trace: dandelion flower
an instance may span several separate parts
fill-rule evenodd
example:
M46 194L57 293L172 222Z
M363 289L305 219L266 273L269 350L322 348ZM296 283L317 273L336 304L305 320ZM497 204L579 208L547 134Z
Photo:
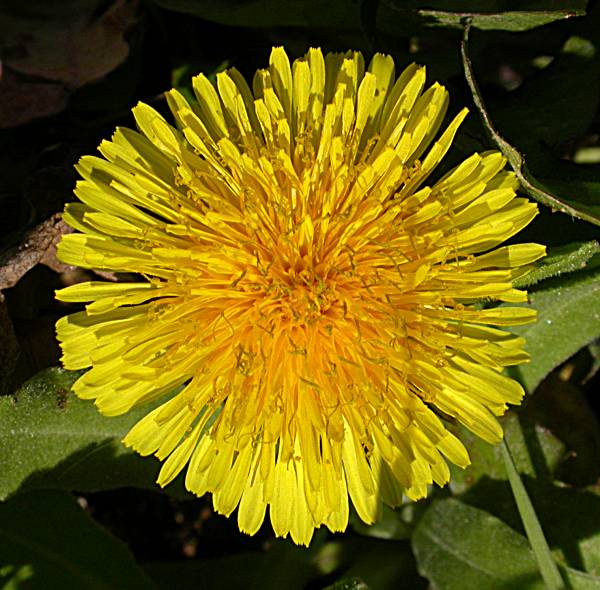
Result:
M291 64L283 48L274 48L267 68L256 72L252 90L235 68L217 75L215 86L202 74L192 80L197 101L189 102L175 89L166 94L176 127L145 103L133 109L139 132L121 128L98 148L102 157L84 156L76 167L83 178L74 190L80 201L67 206L63 219L79 232L64 236L58 250L61 261L86 268L134 274L130 282L86 282L61 289L56 296L66 302L86 302L85 310L61 319L56 326L66 369L88 369L73 386L78 397L93 400L102 414L113 417L154 400L154 408L129 431L123 442L143 455L155 454L163 463L157 482L164 487L185 468L185 486L198 496L211 492L216 511L229 516L236 508L240 530L254 534L268 513L275 533L306 545L319 525L339 532L347 527L350 502L364 523L374 523L382 505L425 497L432 482L443 486L449 479L448 461L464 468L470 461L463 444L446 427L451 417L491 444L500 441L503 432L496 418L523 398L521 385L501 374L503 367L527 361L523 340L500 327L533 321L535 312L516 305L482 309L481 301L523 302L527 295L511 285L545 250L538 244L499 245L527 225L537 213L536 205L516 196L517 181L499 152L475 153L432 185L425 182L448 150L467 109L460 111L440 134L448 103L448 92L437 83L425 89L425 68L412 64L396 78L392 58L377 53L366 70L361 53L326 54L315 48Z

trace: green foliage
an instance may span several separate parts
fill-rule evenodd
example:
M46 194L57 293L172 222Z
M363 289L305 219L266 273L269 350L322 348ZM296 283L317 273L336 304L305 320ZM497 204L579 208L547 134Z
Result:
M91 0L57 3L8 1L0 9L0 47L4 69L0 89L0 127L11 129L0 137L1 200L0 233L14 238L60 209L71 197L73 163L121 124L133 125L127 112L139 99L164 108L163 92L172 85L192 99L191 77L201 70L210 77L231 65L247 75L264 65L270 46L283 44L294 58L311 46L393 54L398 70L412 61L426 65L430 81L437 80L449 87L451 115L472 98L474 109L443 164L448 168L476 150L501 149L521 182L523 192L540 203L541 214L518 240L546 243L549 254L514 284L530 290L528 306L538 310L538 322L513 330L525 337L532 362L512 371L531 395L502 421L513 461L506 470L501 446L491 446L462 428L452 425L466 445L473 463L465 470L453 468L451 483L446 490L432 490L432 499L384 510L380 522L368 527L353 514L346 534L331 535L320 530L309 548L301 548L262 529L253 543L211 514L207 503L189 496L179 480L149 501L151 508L163 499L175 530L162 531L157 509L142 513L147 545L135 539L134 525L122 522L117 489L129 488L135 507L147 489L155 490L159 461L130 453L119 441L148 408L115 418L101 417L92 403L79 400L68 391L78 375L57 368L52 324L65 310L50 303L58 272L70 280L72 269L23 268L18 286L3 287L22 357L11 382L25 383L0 400L0 588L11 590L46 588L272 589L389 590L542 590L545 586L533 549L541 537L522 521L538 521L549 548L544 555L557 564L567 590L600 590L600 431L596 396L600 330L600 148L600 3L581 0L249 0L150 0L144 3ZM0 382L7 382L8 352L16 348L4 323L4 295L0 292ZM131 544L135 558L120 540L96 525L91 516ZM520 515L510 484L519 489ZM104 501L110 505L108 516L96 507ZM164 543L153 554L154 534ZM83 495L80 508L68 491Z
M3 468L0 474L0 498L4 499L18 492L38 488L55 488L88 492L130 486L154 488L159 465L157 461L145 460L124 447L120 441L130 428L147 412L147 408L141 408L123 416L109 419L102 417L92 403L80 400L70 393L70 387L79 374L58 369L49 369L31 379L12 397L0 397L0 455L3 459Z
M534 361L527 365L523 365L516 369L527 390L532 391L549 372L600 335L600 271L574 273L564 279L552 279L530 294L529 305L538 311L537 323L517 327L512 330L527 339L527 349Z
M113 590L118 587L133 590L151 590L156 588L134 560L125 545L98 526L78 505L68 493L56 491L29 492L0 505L0 584L5 588L26 588L32 590L55 590L69 588L84 590Z
M281 10L281 3L276 0L251 0L243 2L225 0L217 3L206 0L155 0L160 6L229 25L260 27L285 26L302 27L336 27L348 30L356 27L365 11L377 9L374 2L362 0L287 0L285 10ZM507 10L499 3L488 3L490 9L478 10L475 2L472 11L450 8L447 2L429 2L426 8L421 1L383 0L381 10L384 14L395 13L404 20L408 20L413 27L428 26L462 29L462 22L465 17L472 17L474 26L483 30L524 31L556 21L585 14L585 1L575 0L560 3L549 9L541 9ZM440 5L440 9L429 8Z
M454 498L435 501L413 534L413 546L419 565L419 572L432 581L439 590L460 590L481 588L533 590L544 590L546 587L539 573L535 558L526 538L492 515L467 505ZM600 588L600 578L563 566L560 571L565 575L572 590L595 590Z
M370 587L366 584L359 578L343 578L332 585L327 587L325 590L370 590Z
M527 415L510 413L502 422L506 437L515 443L512 449L514 459L519 473L533 476L549 476L555 474L567 455L567 445L555 435L551 430ZM471 465L464 470L453 468L452 478L450 484L452 490L456 495L465 492L483 478L491 478L497 481L507 479L500 446L488 444L468 431L464 428L460 428L459 435L467 447L471 460ZM538 453L532 456L529 452L525 436L529 440L534 439Z
M417 8L413 10L431 26L450 28L454 28L462 30L465 19L470 17L473 27L483 30L498 30L514 32L524 31L557 21L585 14L585 2L577 1L575 2L563 2L559 10L516 10L490 11L432 10L428 8ZM406 9L406 3L399 0L384 0L387 4L401 11Z
M461 48L463 65L466 79L482 122L491 140L507 159L520 183L522 190L534 199L554 210L600 225L600 207L593 203L580 202L575 198L554 194L540 183L529 171L522 153L501 135L487 110L476 81L469 53L469 33L473 20L469 18L466 22ZM516 117L512 120L517 124L527 125L528 116L524 113L521 117ZM538 104L536 111L541 108L546 106ZM562 83L569 84L564 79Z
M287 0L284 8L279 0L248 0L241 2L234 0L227 0L216 2L209 0L155 0L158 4L170 10L175 10L228 25L237 26L266 27L280 26L301 27L338 27L342 29L353 29L359 21L360 2L356 0L341 1L337 0Z

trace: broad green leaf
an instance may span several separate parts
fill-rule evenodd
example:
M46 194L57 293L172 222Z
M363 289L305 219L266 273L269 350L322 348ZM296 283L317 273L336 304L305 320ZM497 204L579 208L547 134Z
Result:
M189 590L198 587L199 581L202 580L202 590L229 590L233 588L252 588L257 569L260 568L265 558L265 554L247 552L220 558L206 559L196 559L187 561L147 563L143 568L161 590Z
M595 271L575 273L564 279L552 279L544 284L544 288L530 293L528 306L537 310L538 318L536 322L529 325L514 327L512 331L526 338L527 349L531 356L531 363L519 366L515 371L520 377L527 390L531 393L549 372L600 335L600 271Z
M145 569L157 585L163 590L186 590L197 587L198 580L202 580L202 590L228 590L232 588L247 588L263 590L267 588L291 590L302 590L307 584L348 566L349 562L353 561L368 541L361 539L356 540L348 539L335 540L323 543L323 535L317 533L309 548L296 546L291 541L278 539L270 542L266 552L246 552L213 559L197 559L184 562L162 562L145 564Z
M598 419L584 393L576 384L561 378L556 372L552 372L542 383L519 412L520 417L526 417L525 425L531 422L536 423L538 431L535 439L524 426L525 435L532 455L540 457L539 447L544 445L548 433L563 443L566 451L562 459L557 465L549 466L549 470L555 479L573 486L582 487L594 484L600 477L600 427ZM511 449L514 453L514 437L511 441ZM543 472L538 469L535 474L539 475Z
M600 251L600 244L596 241L591 241L587 242L576 242L563 246L549 249L547 256L538 262L533 270L522 278L515 281L514 286L518 288L523 288L540 282L545 279L580 270L586 267L589 260Z
M414 590L426 589L426 581L419 577L410 547L407 542L392 542L349 536L336 538L323 543L323 537L319 534L309 548L298 547L285 540L277 540L263 553L245 553L214 559L198 559L187 562L168 562L147 564L144 568L159 588L166 590L185 590L198 586L198 580L202 580L202 590L227 590L231 588L303 590L308 587L320 588L329 587L333 578L340 578L333 588L344 588L356 590L395 590L406 586Z
M0 505L0 582L6 588L14 579L25 578L22 586L15 584L14 588L26 588L30 590L63 590L69 588L80 590L112 590L125 587L129 590L152 590L155 586L136 563L124 544L97 525L78 505L73 497L64 492L46 490L27 493Z
M413 534L413 545L420 572L439 590L463 590L488 588L530 590L544 590L545 586L537 568L537 564L526 538L492 515L454 499L434 501ZM571 568L560 567L562 574L567 577L572 590L599 590L600 578Z
M413 590L426 590L427 582L419 575L410 546L407 542L396 542L372 540L357 557L352 567L344 572L345 577L361 579L372 590L396 590L400 588L409 588Z
M412 543L420 572L439 590L461 590L483 588L518 588L522 590L544 590L544 586L538 571L536 562L526 539L496 518L485 512L466 505L454 499L434 501L414 532Z
M474 26L481 29L513 31L523 31L555 21L585 14L585 0L573 0L548 8L500 11L495 5L492 10L468 11L453 10L445 6L437 11L435 1L424 9L422 1L386 0L382 2L337 0L288 0L285 4L285 10L281 10L281 3L277 0L250 0L243 2L228 0L213 3L209 0L154 0L162 7L232 26L270 27L277 26L335 28L343 30L358 30L364 22L365 12L372 12L371 19L384 29L388 28L390 17L394 24L399 24L402 34L424 27L462 28L461 20L472 16Z
M587 221L590 221L589 217L600 218L600 174L596 182L585 180L567 180L563 179L547 178L540 179L540 182L549 190L564 202L572 201L577 202L576 206L584 212L588 217ZM570 198L569 195L572 195L577 198Z
M409 539L412 528L402 517L402 508L394 509L384 505L382 509L382 513L378 521L371 525L366 525L355 513L351 513L350 518L350 522L353 530L362 535L377 539L390 540L398 540Z
M555 146L578 137L586 132L597 111L600 91L600 55L595 43L585 38L572 35L551 62L535 75L526 78L518 90L506 94L489 105L495 123L505 137L519 149L533 156L545 146ZM578 108L571 108L574 103Z
M0 398L0 453L3 465L0 475L0 500L18 491L39 488L53 488L83 491L94 491L130 486L158 489L155 482L160 462L151 458L142 458L123 446L120 441L130 428L147 413L148 408L138 408L123 416L112 418L101 416L91 401L82 401L69 391L78 374L55 368L43 371L26 383L16 394L15 399L7 396ZM169 492L181 493L181 487L174 486Z
M524 31L556 21L584 15L586 11L582 8L577 8L570 10L539 10L535 11L525 10L494 13L474 12L453 12L425 9L416 10L419 16L429 22L431 26L462 29L464 18L471 18L473 27L483 30L498 30L514 32ZM397 5L401 5L398 0L394 0Z
M564 381L553 372L528 399L525 405L501 419L504 431L511 444L511 450L519 473L546 481L560 481L570 485L582 487L594 484L600 476L600 426L584 395L576 385ZM458 427L456 433L466 446L472 462L465 470L451 466L452 474L449 486L454 494L463 494L485 477L496 481L505 480L506 476L502 464L500 449L497 445L490 445L463 427Z
M321 573L316 557L324 546L322 532L317 532L308 548L296 546L288 539L275 541L255 571L255 575L252 587L262 590L278 590L284 588L288 590L301 590L312 580L318 577Z
M536 200L554 210L600 225L600 208L595 205L584 203L573 197L565 197L556 195L532 176L527 167L523 155L500 134L490 116L477 86L470 57L468 44L471 22L467 21L464 28L463 40L461 46L461 52L465 77L470 88L473 100L481 118L484 126L492 141L503 154L512 168L520 183L523 191Z
M427 3L417 0L383 0L383 4L402 13L412 12L417 14L424 25L454 29L462 29L465 18L471 19L474 27L484 30L524 31L556 21L585 15L586 0L564 0L560 1L548 0L541 2L534 1L486 0L432 0Z
M566 456L566 445L546 427L533 421L523 410L519 415L512 413L501 419L505 435L511 442L511 449L518 473L534 476L552 476ZM506 479L506 473L503 465L500 445L490 445L461 426L459 436L468 450L472 463L464 470L452 466L450 486L454 494L463 493L484 477L500 480ZM532 454L527 447L535 443L537 452Z
M522 478L554 556L559 563L595 576L600 576L600 497L595 493L537 479L524 475ZM508 481L498 481L483 477L478 483L461 496L461 500L473 507L490 513L515 530L522 534L522 525Z
M355 577L349 578L344 578L325 588L324 590L371 590L370 586L367 585L362 579Z
M236 0L221 0L217 2L210 0L155 0L155 2L164 8L189 14L205 19L232 26L270 27L277 26L302 27L336 27L343 30L358 29L360 21L360 3L343 0L288 0L283 7L280 0L247 0L243 2Z

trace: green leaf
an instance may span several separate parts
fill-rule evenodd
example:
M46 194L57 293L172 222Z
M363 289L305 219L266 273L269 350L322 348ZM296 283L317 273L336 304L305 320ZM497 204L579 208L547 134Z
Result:
M214 559L201 559L185 562L168 562L145 564L145 570L160 588L166 590L186 590L197 586L197 581L202 579L202 590L224 590L234 588L303 590L308 587L322 588L341 575L341 582L350 583L354 580L360 580L371 590L395 590L401 587L409 587L413 590L424 590L427 582L419 577L410 547L407 542L393 542L351 535L337 536L325 542L325 531L319 531L308 548L296 546L289 540L274 540L263 553L245 553Z
M588 401L584 392L575 384L562 378L557 372L552 372L528 400L526 405L518 413L526 431L529 422L535 422L537 437L533 438L532 433L526 432L526 441L532 456L539 457L548 433L563 443L566 451L562 459L555 465L548 464L548 470L555 479L573 486L584 487L596 483L600 477L600 426L597 418ZM514 436L511 440L511 449L515 455ZM542 471L538 469L535 473L539 475Z
M120 441L130 428L148 412L148 408L138 408L122 416L109 418L100 415L92 402L82 401L70 392L70 387L79 374L55 368L43 371L26 383L16 394L16 400L10 397L0 397L0 455L3 459L3 467L0 473L0 499L4 499L18 491L39 488L54 488L89 492L127 486L133 486L157 489L155 482L159 466L158 460L143 458L123 446ZM174 493L183 493L177 485L168 490Z
M116 588L126 588L130 590L145 590L156 588L136 563L124 544L96 525L69 494L56 491L39 491L25 494L0 505L0 583L25 577L24 586L13 586L33 590L49 590L71 588L82 590L112 590Z
M580 270L586 267L589 260L600 251L600 244L596 241L589 241L587 242L575 242L567 245L549 249L547 256L537 263L535 268L528 274L514 282L515 288L523 288L540 282L545 279Z
M555 21L585 14L585 0L565 2L548 9L538 9L499 11L458 11L423 8L423 2L400 0L385 0L380 4L357 0L287 0L283 11L279 0L222 0L218 3L207 0L154 0L158 4L167 9L187 13L205 19L232 26L271 27L275 26L333 28L340 30L358 30L361 23L361 9L372 10L372 20L385 28L390 15L393 21L400 20L401 32L405 32L402 21L410 23L408 30L426 27L462 28L461 21L467 17L473 18L473 26L482 29L513 31L523 31Z
M600 497L594 493L544 481L525 475L521 477L533 504L557 563L600 577ZM497 481L483 477L473 488L461 496L461 500L471 506L490 513L518 532L522 534L522 523L515 505L510 485L505 481Z
M424 590L428 587L426 581L420 577L416 567L415 560L409 544L405 542L396 542L372 540L356 558L351 568L344 572L345 577L361 579L372 590L396 590L404 587L413 590Z
M567 41L550 63L535 75L525 78L521 86L513 92L506 93L490 104L490 110L493 114L494 121L505 137L526 153L540 157L536 154L548 146L554 147L585 134L597 111L600 92L600 56L595 45L591 40L573 35ZM575 103L578 108L571 108Z
M468 506L453 498L434 502L420 522L413 536L413 547L421 573L440 590L460 590L482 588L518 588L522 590L543 590L544 586L538 571L535 560L525 538L518 534L496 518L483 511Z
M528 391L533 391L545 376L556 367L600 335L600 271L574 273L565 279L552 279L545 284L543 289L529 293L530 302L526 305L537 310L539 319L533 324L511 328L513 332L525 337L527 349L531 356L531 363L519 366L515 371Z
M559 211L595 224L600 226L600 208L579 201L573 198L567 198L554 194L531 175L526 165L523 155L498 132L486 108L475 79L471 61L469 56L468 43L471 23L468 19L464 28L463 40L461 44L461 52L465 77L472 94L473 100L481 118L484 126L492 141L503 154L512 168L520 183L523 191L536 200L554 210Z
M260 563L259 567L255 568L253 587L262 590L279 590L283 588L287 590L302 590L307 584L321 573L318 563L315 559L323 547L323 535L318 533L307 548L297 546L290 540L276 540Z
M541 477L551 477L566 457L566 445L546 426L535 422L527 414L531 403L518 414L511 413L501 420L505 436L511 440L511 449L517 470L522 474ZM473 434L464 427L460 427L458 435L465 445L471 459L471 464L465 470L453 467L450 486L454 494L464 493L482 478L486 477L501 480L507 479L502 460L502 452L499 445L492 445ZM531 452L527 446L535 445L535 453ZM535 405L535 396L531 399Z
M495 13L473 12L453 12L425 9L416 10L420 17L429 21L431 26L437 26L449 28L462 29L464 20L468 18L472 19L472 26L482 30L498 30L514 32L524 31L556 21L584 15L586 11L581 7L572 9L552 10L540 10L534 11L528 10L510 11Z
M349 578L344 578L325 588L324 590L371 590L370 586L367 585L362 579L355 577Z
M362 535L376 539L391 540L402 540L410 538L412 528L402 517L402 508L393 509L383 504L382 513L378 521L371 525L365 524L355 513L351 513L350 518L350 522L353 530Z
M266 557L263 553L248 553L241 553L221 558L207 559L198 559L186 561L149 563L144 566L145 570L159 588L166 590L189 590L198 586L198 581L202 579L202 590L229 590L233 588L252 588L256 572Z
M595 182L587 180L544 178L539 181L550 191L563 201L566 202L570 200L569 195L576 195L577 207L584 212L590 221L589 217L600 218L600 178ZM568 175L562 177L568 177Z
M343 0L287 0L284 7L279 0L222 0L215 2L211 0L154 0L158 4L167 9L187 13L208 20L232 26L271 27L277 26L296 27L314 27L318 28L335 27L341 30L358 29L360 21L360 2Z
M505 435L511 442L511 451L518 471L521 475L534 477L547 482L560 481L572 486L584 487L594 484L600 477L600 426L582 391L574 384L563 380L553 372L527 400L526 404L501 419ZM467 447L472 463L465 470L451 466L452 474L449 486L454 494L463 494L483 479L506 480L506 475L502 465L501 447L487 443L463 427L459 427L455 433Z
M370 540L344 538L323 542L323 535L321 530L315 537L309 548L296 546L291 541L278 539L270 541L264 553L254 552L241 553L214 559L199 559L183 562L163 562L146 564L145 569L158 586L165 590L186 590L197 587L198 580L202 580L202 590L227 590L234 588L269 589L303 590L309 583L347 567L352 562L356 560L364 548L369 546Z
M526 539L499 519L482 510L471 507L455 499L434 501L413 534L413 547L421 573L439 590L463 590L489 588L499 589L544 590L545 585L537 569L536 560ZM599 590L600 578L571 568L560 567L569 582L571 590Z

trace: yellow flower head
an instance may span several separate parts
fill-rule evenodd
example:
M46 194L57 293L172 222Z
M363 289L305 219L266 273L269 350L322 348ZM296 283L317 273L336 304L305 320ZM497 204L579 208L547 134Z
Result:
M120 415L140 404L162 399L128 434L123 442L145 456L153 453L164 462L157 482L164 487L186 466L185 486L199 496L211 491L215 509L227 516L237 508L240 530L255 534L268 510L275 533L306 545L318 526L341 532L348 524L349 498L363 522L373 523L383 501L390 506L426 496L430 483L445 484L449 478L448 460L463 468L470 462L466 450L440 417L452 417L492 444L503 437L496 417L523 398L521 385L501 374L502 367L527 361L523 339L494 327L532 321L535 313L521 307L502 306L483 310L471 304L486 299L520 303L527 297L510 283L545 252L536 243L495 248L528 224L537 213L536 205L514 195L517 183L499 152L475 153L433 185L425 182L447 151L467 110L461 111L438 137L448 104L447 91L437 83L425 90L425 69L412 64L396 78L392 58L377 53L366 71L361 53L326 54L315 48L291 64L283 48L274 48L267 69L257 71L252 91L235 68L218 75L215 88L203 74L193 79L197 102L190 103L175 89L166 96L178 126L174 127L145 103L133 108L139 132L121 128L98 148L104 158L85 156L77 166L82 178L75 191L81 202L68 205L63 218L80 233L65 235L58 249L61 261L81 267L139 274L135 282L88 282L64 288L56 295L62 301L89 302L84 311L63 318L56 324L66 369L90 368L73 386L78 397L93 400L105 416Z

